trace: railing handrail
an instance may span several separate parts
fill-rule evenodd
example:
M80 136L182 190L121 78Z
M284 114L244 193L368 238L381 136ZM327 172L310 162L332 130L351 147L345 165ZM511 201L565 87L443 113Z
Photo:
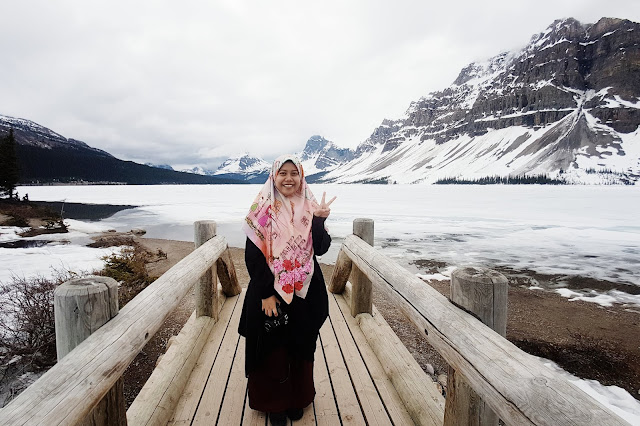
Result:
M166 318L177 306L203 274L213 267L228 247L224 237L218 236L206 242L175 265L129 302L115 317L86 339L5 407L0 410L0 425L42 424L76 424L82 420L121 376L130 363L162 325Z
M349 275L352 264L371 280L376 290L393 298L397 305L452 367L463 375L470 385L491 407L506 424L557 425L595 424L600 425L627 425L625 421L558 374L547 367L538 359L521 350L471 315L458 308L445 297L411 273L354 235L349 235L344 241L339 254L330 288L340 293Z

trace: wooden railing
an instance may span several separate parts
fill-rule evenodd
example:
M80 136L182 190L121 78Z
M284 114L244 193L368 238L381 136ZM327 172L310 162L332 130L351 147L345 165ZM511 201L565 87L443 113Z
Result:
M216 317L218 310L217 274L220 279L223 295L232 296L241 292L225 239L215 235L215 223L210 221L196 222L196 243L201 245L134 298L114 317L67 354L52 368L0 411L0 425L73 425L82 423L94 408L117 382L130 363L160 327L165 320L195 284L199 283L196 295L198 315Z
M357 286L367 287L371 285L395 303L447 362L494 412L506 425L627 425L625 421L580 390L559 374L546 367L540 360L522 351L498 333L482 323L478 318L462 309L411 273L379 252L356 235L350 235L345 240L339 252L329 289L332 293L342 293L351 273L356 271L351 280L352 288L351 302L352 313L355 317L370 302L354 300L361 295L370 300L371 295ZM473 424L488 424L482 421L470 420L455 413L455 406L447 403L444 416L446 424L456 425ZM506 300L505 296L505 311L497 313L497 317L506 317ZM373 242L373 223L371 227L369 241ZM452 397L450 388L447 398Z

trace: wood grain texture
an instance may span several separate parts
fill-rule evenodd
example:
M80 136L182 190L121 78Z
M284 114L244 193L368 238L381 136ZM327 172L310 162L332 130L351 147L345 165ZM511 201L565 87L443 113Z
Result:
M238 281L236 271L229 248L222 253L216 263L218 278L221 284L223 292L226 296L235 296L241 293L242 289Z
M335 334L330 320L327 320L321 328L320 333L320 337L333 392L338 407L340 419L340 423L344 425L365 425L366 423L361 409L346 366ZM331 315L335 315L332 311L335 309L330 306Z
M218 306L217 293L217 267L213 265L209 268L199 278L195 293L196 317L204 316L211 317L217 320L217 311L214 307ZM215 221L196 221L194 224L194 243L196 249L207 241L216 236L216 225Z
M187 381L210 333L216 323L214 319L209 317L196 317L194 312L182 329L174 342L162 358L162 361L158 364L127 412L127 420L129 425L149 425L166 424L173 415L177 403L182 395Z
M478 318L481 322L495 331L503 337L506 337L508 288L508 279L503 275L490 269L474 267L467 267L454 270L451 275L450 300L456 305ZM447 382L447 395L444 426L454 426L460 424L476 424L490 426L498 426L499 422L498 416L468 384L463 375L456 372L453 368L449 367Z
M7 425L38 424L54 425L61 424L75 424L82 419L116 382L130 363L162 324L171 311L175 308L206 269L210 268L227 246L223 237L215 237L184 258L127 304L118 315L89 337L9 404L0 411L0 424Z
M356 319L368 344L376 355L381 365L403 403L413 422L420 425L442 425L444 417L444 399L438 391L434 382L420 367L378 311L374 308L374 315L362 314L358 315Z
M94 276L89 276L70 280L57 287L54 293L54 308L57 356L59 361L83 341L118 314L118 283L110 277ZM126 405L124 397L124 382L120 378L79 424L89 426L126 425Z
M350 283L348 283L342 295L336 295L335 300L339 305L354 341L366 365L368 373L375 384L378 393L388 413L394 424L398 425L411 424L423 424L427 422L421 422L419 416L411 417L403 401L393 383L387 374L382 363L396 365L396 359L381 359L369 344L359 324L359 319L370 314L361 314L355 318L351 317L349 307ZM415 373L416 381L423 386L429 386L429 378L413 360L419 370L414 367L411 371ZM389 333L395 335L389 325L380 317L380 326L377 334L389 335ZM439 396L439 406L443 406L442 397ZM373 305L374 314L378 311ZM424 405L422 398L419 405ZM407 350L406 355L411 356Z
M332 319L332 325L340 346L341 351L359 402L368 425L390 425L391 421L384 404L378 393L378 390L367 369L367 365L363 359L361 353L354 340L335 296L331 295L329 298L330 307L335 310ZM342 299L342 304L347 304L341 296L336 296ZM347 316L351 317L349 310L347 308Z
M350 279L352 286L351 309L351 315L354 317L361 313L367 313L371 314L372 310L372 284L369 278L357 268L352 268ZM374 244L374 223L373 219L360 218L353 220L353 235L359 238L365 243L371 246Z
M340 250L338 254L337 258L328 288L330 293L339 294L343 292L352 270L352 263L347 254Z
M206 343L195 365L174 411L173 416L169 423L173 425L191 424L192 420L200 402L200 398L209 379L212 368L220 351L220 347L223 339L227 331L232 332L236 330L229 330L229 324L233 314L238 315L243 303L245 292L242 292L239 296L227 298L227 302L222 307L220 314L220 318L210 333Z
M624 425L626 422L536 359L522 351L469 314L454 306L450 301L412 274L356 237L348 235L341 248L346 251L353 263L371 279L377 291L396 302L398 306L426 337L430 344L439 351L449 364L465 377L470 385L507 424L564 425L594 424L603 425Z

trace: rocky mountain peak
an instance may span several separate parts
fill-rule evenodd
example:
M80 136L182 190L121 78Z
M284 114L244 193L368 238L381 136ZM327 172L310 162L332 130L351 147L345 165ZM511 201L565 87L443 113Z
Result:
M305 147L302 152L301 160L305 160L321 152L328 145L332 143L323 137L319 135L313 135L307 140Z
M437 177L472 172L501 175L538 172L557 173L584 169L588 163L595 169L609 167L620 171L620 181L635 181L640 165L640 158L622 157L640 149L640 140L624 149L622 141L637 138L640 124L640 24L621 19L603 18L595 24L583 24L572 18L555 21L542 32L534 35L523 49L501 53L485 61L474 62L463 68L451 86L441 91L431 93L410 104L405 117L395 121L387 120L357 147L355 162L339 168L327 175L327 180L346 181L385 181L410 182L433 181ZM406 169L400 175L392 170L395 163L402 163ZM359 175L347 178L351 170L359 170ZM602 153L614 148L611 155ZM583 175L577 181L586 181Z
M270 164L260 158L254 156L247 152L245 152L228 159L221 164L215 172L215 174L236 173L240 173L261 172L270 169Z

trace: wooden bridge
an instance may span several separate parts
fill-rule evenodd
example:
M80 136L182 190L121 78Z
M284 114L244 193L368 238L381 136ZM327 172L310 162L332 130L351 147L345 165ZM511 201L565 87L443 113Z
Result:
M373 221L355 220L354 235L344 239L329 286L330 316L321 330L314 363L316 398L296 424L395 425L415 424L434 425L498 424L498 418L508 425L624 425L624 421L537 360L518 349L499 334L506 321L506 283L497 275L461 271L452 302L373 248ZM55 318L61 329L75 330L58 340L59 362L0 412L0 425L74 425L78 424L133 425L268 425L266 415L248 408L247 381L244 375L244 340L236 331L245 292L240 288L224 237L216 236L214 222L196 222L196 250L150 285L119 312L109 298L114 292L108 278L96 277L63 285ZM126 368L193 286L196 285L196 310L166 352L131 407L125 413L121 376ZM446 402L429 376L424 373L370 301L372 287L394 301L451 366ZM104 325L95 330L94 321Z

